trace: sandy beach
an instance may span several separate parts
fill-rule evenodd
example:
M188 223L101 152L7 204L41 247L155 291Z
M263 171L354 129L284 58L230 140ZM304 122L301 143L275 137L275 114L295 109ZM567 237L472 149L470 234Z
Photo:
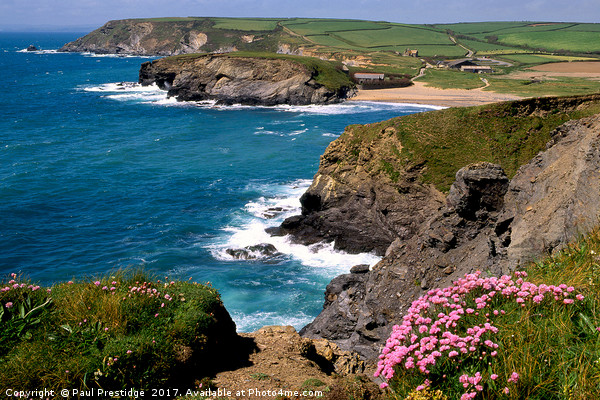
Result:
M521 99L518 96L484 91L480 89L467 90L461 89L443 89L427 87L421 82L414 82L413 86L402 88L363 90L358 91L357 96L353 97L350 101L372 101L402 103L422 104L452 107L459 107L472 106L504 101Z

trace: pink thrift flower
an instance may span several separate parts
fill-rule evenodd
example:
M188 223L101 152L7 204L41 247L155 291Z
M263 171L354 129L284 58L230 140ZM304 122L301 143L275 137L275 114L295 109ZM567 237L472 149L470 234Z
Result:
M13 307L13 303L11 302L7 302L5 305L6 308L8 309Z
M126 350L128 351L125 353L130 354L133 352L131 350Z
M516 383L519 379L519 374L515 372L513 372L508 380L508 382L514 382Z
M93 283L97 286L101 285L100 284L100 281L96 281Z
M491 374L490 378L493 380L496 380L498 377L498 375L496 374Z
M576 297L577 300L582 301L584 298L585 297L581 294L577 294Z
M571 304L575 301L572 299L564 299L563 302L565 304Z
M503 389L503 393L507 395L510 393L508 392L510 392L508 387L506 387Z

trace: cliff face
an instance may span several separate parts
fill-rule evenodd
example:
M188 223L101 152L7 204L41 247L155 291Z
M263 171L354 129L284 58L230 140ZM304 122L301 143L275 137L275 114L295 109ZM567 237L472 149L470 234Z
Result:
M209 55L180 56L162 59L142 64L139 76L139 82L144 85L156 83L159 87L168 91L168 95L184 101L216 100L221 103L230 104L266 105L287 104L297 105L316 104L328 104L343 101L351 92L351 83L348 78L346 85L330 88L318 82L318 71L290 59L278 58L245 57L213 54ZM341 71L333 70L342 80L347 79Z
M351 128L329 148L322 158L320 168L311 187L303 197L303 215L287 220L280 229L298 235L312 233L308 240L326 239L335 240L339 248L351 249L346 243L356 243L355 250L372 249L385 252L385 257L370 271L362 270L335 278L326 289L324 309L318 317L301 331L301 335L314 338L321 337L333 340L343 348L357 351L368 358L375 358L379 347L387 338L393 325L399 321L412 301L426 290L447 285L466 273L481 270L494 274L502 274L560 247L598 224L600 215L600 114L566 123L551 131L547 145L509 179L500 165L487 162L474 163L460 169L447 195L422 182L429 164L413 164L401 155L410 151L387 126L355 156L349 157L349 150L357 144ZM568 100L568 113L588 107L583 100L578 106ZM545 114L540 108L528 108L528 119ZM394 170L388 167L399 160L404 163L404 169Z
M353 253L372 252L383 255L390 244L397 238L405 240L411 237L428 216L442 205L444 196L435 186L418 181L424 166L408 164L398 176L387 167L396 161L403 147L394 128L386 128L379 132L378 138L371 142L362 142L355 146L354 127L349 127L342 137L331 143L321 158L319 169L312 184L302 197L302 215L289 218L277 229L272 229L271 233L277 235L292 233L296 241L307 244L323 241L335 241L335 248Z
M101 27L78 39L63 46L59 51L70 52L92 52L100 54L122 54L152 56L167 56L203 52L222 52L257 49L276 52L280 37L285 35L279 26L272 30L260 31L241 31L230 29L215 28L215 22L209 18L159 18L157 19L131 19L110 21Z

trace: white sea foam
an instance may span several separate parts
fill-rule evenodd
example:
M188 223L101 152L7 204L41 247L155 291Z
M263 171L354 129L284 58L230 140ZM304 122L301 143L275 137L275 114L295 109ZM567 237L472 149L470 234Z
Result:
M148 103L164 106L193 107L206 108L222 111L248 109L266 109L287 112L322 115L338 115L401 109L407 111L419 111L441 109L446 107L401 103L367 102L366 101L350 102L328 105L316 105L294 106L287 105L269 106L254 106L237 104L229 105L219 104L214 100L179 102L176 98L167 96L167 91L162 90L155 85L143 86L134 82L120 82L81 87L84 91L93 92L108 93L105 97L112 100ZM293 136L306 132L307 128L287 133L283 133L259 127L254 134L260 134L284 136Z
M159 57L153 56L136 55L122 54L102 54L91 52L81 52L78 54L80 54L85 57L104 58L133 58L154 59Z
M398 108L420 110L441 109L446 107L403 103L396 103L374 102L361 101L359 102L349 102L327 105L313 105L297 106L285 105L275 106L274 108L289 112L294 112L324 115L333 115L348 114L360 112L369 112L385 110L390 110Z
M135 82L119 82L117 83L109 83L103 84L96 86L86 86L81 88L85 91L94 92L151 92L149 93L160 91L160 89L155 85L143 86Z
M32 51L28 51L25 47L25 49L18 50L17 52L22 53L42 54L61 54L61 52L57 52L59 51L55 49L47 50L42 50L40 49Z
M308 246L292 243L290 236L271 236L264 229L277 226L286 218L300 213L300 197L310 184L311 180L303 180L287 186L279 185L263 188L264 195L245 205L243 215L223 229L223 234L218 241L207 247L215 258L224 261L238 261L228 253L226 249L240 249L259 244L271 244L287 257L298 260L305 266L318 268L325 275L332 277L342 273L347 273L352 266L359 264L375 265L381 258L371 253L351 254L334 249L334 243L320 243Z
M83 86L79 89L88 92L102 93L103 97L113 100L122 101L128 101L157 104L162 105L169 105L177 103L176 99L167 97L167 91L160 89L156 84L145 86L135 82L119 82L117 83L109 83L91 86Z

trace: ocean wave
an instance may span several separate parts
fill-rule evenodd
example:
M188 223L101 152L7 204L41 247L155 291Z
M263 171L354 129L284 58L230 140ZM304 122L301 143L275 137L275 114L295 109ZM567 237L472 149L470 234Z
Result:
M231 250L247 250L257 245L273 245L283 257L299 261L302 265L320 269L324 275L333 276L343 273L347 273L352 266L359 264L375 265L381 258L371 253L351 254L334 249L334 243L319 243L307 246L293 243L290 236L272 236L265 231L266 228L277 226L287 217L300 214L301 210L299 199L310 184L311 180L302 180L290 185L271 185L263 188L263 195L254 200L247 203L240 217L228 226L221 229L223 233L218 240L207 247L214 258L221 261L240 261L232 254ZM253 260L270 260L272 256L251 253Z
M101 93L103 97L113 100L121 101L138 102L165 105L169 105L177 103L176 99L167 97L167 91L160 89L156 84L145 86L135 82L120 82L116 83L109 83L97 85L89 85L78 88L86 92Z
M104 58L136 58L151 59L155 59L159 57L155 56L134 55L124 54L102 54L91 52L81 52L77 54L79 54L85 57Z
M25 49L17 50L17 52L22 53L42 54L61 54L65 52L59 52L57 49L43 50L40 49L32 51L28 51L26 47Z
M390 110L401 108L408 111L424 111L428 110L441 109L446 107L415 104L401 103L370 102L366 101L352 101L335 104L325 105L306 105L300 106L284 105L274 106L273 108L288 112L303 113L322 115L331 115L352 114L360 112L372 112Z

